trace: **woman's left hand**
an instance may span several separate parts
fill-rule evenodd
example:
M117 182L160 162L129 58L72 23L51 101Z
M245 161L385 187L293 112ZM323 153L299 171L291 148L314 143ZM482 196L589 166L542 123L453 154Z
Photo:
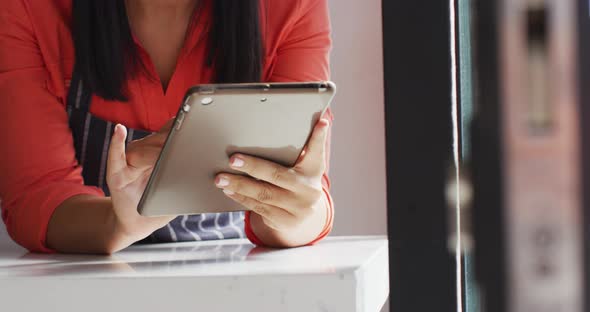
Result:
M322 118L316 125L304 152L293 168L288 168L270 161L242 154L234 154L230 159L231 168L245 173L249 176L221 173L216 176L215 183L228 197L241 204L259 216L252 215L251 224L253 230L259 239L268 245L286 247L306 244L319 235L326 223L328 203L322 187L322 177L326 168L325 159L325 145L328 133L329 121ZM254 217L259 217L261 222L255 222Z

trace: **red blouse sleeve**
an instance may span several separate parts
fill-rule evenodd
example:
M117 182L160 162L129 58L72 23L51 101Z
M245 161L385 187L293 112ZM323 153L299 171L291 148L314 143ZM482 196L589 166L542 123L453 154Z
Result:
M274 82L305 81L318 81L329 80L330 74L329 56L331 48L331 30L327 0L301 0L293 20L292 27L283 29L285 33L277 36L283 38L279 44L275 57L269 70L269 81ZM330 121L330 127L326 144L326 170L323 175L322 180L323 189L329 201L327 222L319 236L308 244L315 243L328 235L332 229L334 212L333 202L329 192L330 188L330 181L328 176L329 166L331 128L333 117L330 108L323 117ZM253 232L250 225L250 212L246 212L245 231L250 241L257 245L264 245Z
M0 188L0 194L3 220L11 237L19 244L32 251L50 252L45 245L47 226L54 210L66 199L78 194L90 194L103 195L102 191L93 187L84 186L80 168L77 163L71 134L64 105L54 94L48 91L47 83L50 73L44 61L43 53L23 2L15 0L4 0L0 14Z

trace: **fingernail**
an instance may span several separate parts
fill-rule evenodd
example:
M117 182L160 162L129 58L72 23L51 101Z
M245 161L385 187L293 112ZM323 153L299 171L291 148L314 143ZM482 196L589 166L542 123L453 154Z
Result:
M232 191L227 189L224 189L223 191L226 195L230 196L235 194L236 193Z
M244 166L244 160L236 156L234 156L231 161L231 166L236 168L240 168Z
M122 135L126 136L126 131L125 127L121 124L117 124L114 129L114 134L112 135L117 135L122 133Z
M216 185L219 187L224 187L229 185L229 180L227 178L221 177L219 178L217 178Z

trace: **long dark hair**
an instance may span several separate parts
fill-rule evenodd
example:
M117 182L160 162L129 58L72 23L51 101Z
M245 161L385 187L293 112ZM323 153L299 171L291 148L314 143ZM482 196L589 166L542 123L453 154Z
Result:
M134 43L127 15L125 3L123 0L73 0L72 36L74 41L76 60L76 69L87 88L93 93L107 100L127 101L125 87L126 81L138 73L143 64L138 64L138 52ZM212 1L212 22L209 26L208 41L208 65L214 68L214 82L221 83L258 82L262 77L263 53L259 14L259 0L201 0Z

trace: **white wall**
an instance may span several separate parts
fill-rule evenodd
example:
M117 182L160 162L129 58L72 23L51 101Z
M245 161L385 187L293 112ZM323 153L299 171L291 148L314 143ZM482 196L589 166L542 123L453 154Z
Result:
M383 80L382 31L381 0L330 0L334 46L332 54L332 80L336 82L338 91L333 107L334 123L332 138L331 171L332 189L336 212L333 235L349 235L386 234L386 200Z

